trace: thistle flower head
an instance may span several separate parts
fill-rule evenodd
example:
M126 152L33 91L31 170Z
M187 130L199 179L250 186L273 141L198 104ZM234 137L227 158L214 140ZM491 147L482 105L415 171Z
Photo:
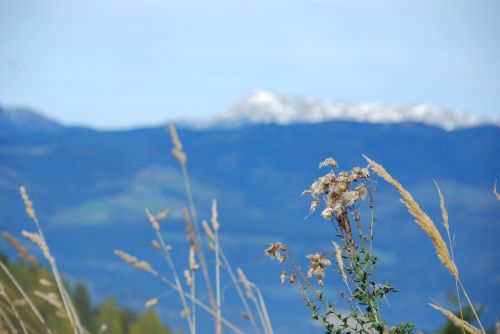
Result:
M323 278L325 275L325 269L331 265L331 261L321 253L317 252L307 256L310 262L310 266L308 270L307 277L309 278L313 276L316 276L319 285L323 286Z
M272 258L277 258L280 263L284 262L286 258L287 257L279 252L283 251L287 251L285 250L287 249L285 245L279 242L276 242L272 244L266 249L265 250L265 254L271 257Z

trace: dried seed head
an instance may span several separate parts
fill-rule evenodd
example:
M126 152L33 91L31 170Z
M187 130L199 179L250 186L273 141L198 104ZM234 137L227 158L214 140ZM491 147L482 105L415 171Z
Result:
M188 239L190 246L194 246L196 241L193 226L188 212L186 208L183 208L182 212L186 225L186 231Z
M171 245L165 245L165 249L167 252L171 252L173 248L173 246Z
M329 157L324 160L324 161L319 164L319 168L326 167L330 167L334 168L337 167L337 162L331 157Z
M316 253L308 255L307 258L309 259L310 263L310 267L308 271L307 276L309 278L313 276L313 275L316 276L319 285L323 285L323 278L325 275L325 269L329 266L331 265L331 261L322 254L323 253L316 252Z
M455 314L448 310L441 307L440 306L429 303L430 306L444 314L454 325L465 330L466 331L471 334L477 334L484 333L479 329L477 328L465 321L456 316Z
M296 281L297 277L296 275L292 273L289 278L289 283L292 284Z
M202 223L203 228L206 234L211 241L215 241L215 236L211 229L206 220L203 220Z
M184 309L180 314L181 317L183 318L187 318L190 314L190 310L188 309Z
M215 199L213 199L212 202L212 215L211 219L212 227L214 231L218 231L219 229L218 216L217 207L217 203Z
M194 246L191 246L189 250L189 266L190 270L195 271L199 269L199 265L196 262L195 254L195 250Z
M115 254L119 257L125 262L132 265L137 269L142 270L153 273L155 273L155 272L151 265L147 262L138 260L136 257L129 254L120 250L114 250Z
M345 283L347 283L347 278L346 274L344 270L344 264L340 247L338 245L336 242L332 242L334 246L335 250L335 256L337 263L339 267L340 272Z
M184 270L184 274L185 280L187 286L190 287L193 285L193 277L191 275L189 270Z
M153 229L158 232L160 230L160 226L156 218L146 207L145 212L147 216L147 217L151 224Z
M313 213L316 209L320 203L319 199L313 199L312 203L311 201L310 209L310 213Z
M280 277L282 283L283 285L287 277L287 273L286 271L282 271Z
M163 211L156 214L155 217L157 221L168 219L167 218L171 210L168 208Z
M435 247L438 258L454 277L458 277L458 270L454 262L451 257L447 247L438 230L432 220L420 207L409 192L397 181L379 164L365 156L364 156L374 172L384 179L395 188L402 195L402 203L407 207L408 211L415 219L415 221L424 231L428 235Z
M500 195L497 191L496 185L496 181L493 188L493 191L492 191L496 198L496 199L500 201Z
M246 276L242 270L241 268L237 268L237 273L240 279L246 290L246 294L249 299L252 299L253 297L253 293L252 288Z
M173 122L169 122L169 129L172 140L174 147L171 151L172 155L178 160L181 165L185 165L187 161L187 157L185 153L183 151L183 147Z
M54 259L51 255L48 248L47 244L46 244L44 239L37 233L32 233L24 230L20 233L29 240L41 250L44 256L51 264L56 263Z
M145 308L150 308L154 306L158 303L158 299L157 298L153 298L145 302Z
M266 249L265 250L265 254L271 257L272 258L277 258L280 263L284 262L286 260L286 256L281 254L280 251L286 251L286 249L287 249L285 245L279 242L276 242L272 244Z
M28 195L25 187L24 186L20 186L20 193L25 205L26 211L27 214L29 218L35 221L36 219L36 215L35 211L33 207L33 204Z
M152 240L152 247L157 250L161 250L161 246L159 242L156 240Z
M7 232L2 232L2 237L15 249L22 259L23 259L30 263L35 267L39 265L39 263L35 256L29 253L29 252L25 246L16 238L14 236Z

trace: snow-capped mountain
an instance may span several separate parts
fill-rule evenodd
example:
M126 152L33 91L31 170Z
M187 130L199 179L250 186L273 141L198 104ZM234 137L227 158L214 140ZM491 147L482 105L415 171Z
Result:
M245 98L237 104L221 113L196 124L203 127L218 125L239 125L249 123L274 123L282 125L297 123L307 123L311 124L337 120L385 124L390 123L416 122L439 127L448 130L486 125L500 126L500 117L483 118L478 116L457 111L448 110L428 105L419 105L407 106L385 103L349 103L328 101L310 98L289 97L283 96L267 91L258 91Z

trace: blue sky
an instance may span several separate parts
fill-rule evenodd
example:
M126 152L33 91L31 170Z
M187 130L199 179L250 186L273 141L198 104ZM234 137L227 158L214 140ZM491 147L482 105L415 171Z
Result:
M405 104L426 103L483 115L500 115L500 1L427 0L389 1L368 0L246 1L88 0L56 1L0 0L0 104L11 106L30 106L66 123L83 124L103 128L128 127L161 122L174 117L206 115L222 111L256 89L267 89L283 94L353 102L395 102Z

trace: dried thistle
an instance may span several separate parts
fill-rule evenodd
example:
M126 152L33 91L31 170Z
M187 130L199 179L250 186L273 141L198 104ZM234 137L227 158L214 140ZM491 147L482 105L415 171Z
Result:
M285 245L279 242L276 242L272 244L266 249L265 250L265 254L271 257L272 258L277 258L280 263L284 262L286 258L286 256L281 254L280 251L286 251L286 249L287 249Z
M283 285L287 277L287 273L286 271L282 271L280 277L282 283Z
M331 157L329 157L324 160L324 161L319 164L319 168L326 167L330 167L334 168L337 167L337 162Z
M331 265L331 261L321 253L317 252L307 256L310 262L310 266L308 270L307 277L309 278L313 276L316 276L318 284L322 286L324 285L323 278L325 275L325 269Z
M448 249L437 228L429 216L420 208L419 204L415 201L410 193L397 181L379 164L365 156L364 157L370 165L373 171L397 189L403 198L402 202L407 208L410 214L415 218L415 222L419 225L430 238L435 247L439 259L454 277L458 278L458 270L455 264L451 258Z

